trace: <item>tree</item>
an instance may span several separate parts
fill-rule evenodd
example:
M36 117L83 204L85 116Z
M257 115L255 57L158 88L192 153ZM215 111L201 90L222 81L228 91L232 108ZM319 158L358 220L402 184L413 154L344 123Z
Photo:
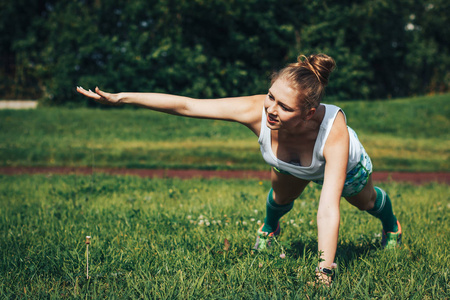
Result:
M296 59L298 54L327 53L336 60L338 68L332 75L327 92L328 99L370 99L405 96L433 92L445 92L449 90L449 26L446 26L449 4L443 0L431 0L426 3L416 0L389 1L385 0L336 1L316 0L305 2L294 0L135 0L131 1L107 0L34 1L19 0L1 4L0 39L2 64L0 85L3 96L8 94L18 97L41 94L45 103L60 105L80 100L73 90L76 85L91 87L98 85L109 91L146 91L165 92L203 98L233 96L266 92L271 73Z

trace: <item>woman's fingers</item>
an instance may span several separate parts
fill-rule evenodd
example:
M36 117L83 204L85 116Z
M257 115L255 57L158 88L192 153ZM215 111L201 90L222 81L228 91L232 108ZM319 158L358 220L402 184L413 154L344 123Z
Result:
M77 87L77 91L83 95L92 99L102 104L117 105L119 104L117 98L117 94L113 94L102 91L97 87L95 88L95 92L90 90L88 91L81 87Z
M112 94L101 91L97 86L95 89L95 93L106 99L110 100L111 96L111 95Z
M77 87L77 92L78 92L83 95L93 99L96 100L100 100L101 98L101 96L96 93L95 93L90 90L88 91L81 87Z

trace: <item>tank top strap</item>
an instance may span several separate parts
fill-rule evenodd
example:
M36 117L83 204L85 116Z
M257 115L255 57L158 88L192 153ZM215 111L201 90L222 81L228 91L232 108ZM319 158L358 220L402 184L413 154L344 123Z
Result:
M318 150L319 150L317 154L321 159L323 156L323 150L328 137L335 120L337 115L339 111L343 112L342 109L334 105L326 104L321 104L325 106L325 114L322 122L320 126L320 130L317 139L316 143L320 143ZM346 117L344 113L345 122L346 121Z
M261 125L259 137L258 141L260 144L263 140L267 139L267 136L270 129L267 127L266 120L266 115L264 107L263 106L262 112Z

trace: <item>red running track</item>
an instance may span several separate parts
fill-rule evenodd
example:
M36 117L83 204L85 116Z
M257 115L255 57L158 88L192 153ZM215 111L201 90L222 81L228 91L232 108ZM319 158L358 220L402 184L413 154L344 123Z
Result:
M270 179L270 171L234 170L223 171L209 170L205 170L189 169L185 170L173 169L141 169L111 168L70 167L0 167L0 174L8 175L27 174L67 174L90 175L98 173L102 173L114 175L129 175L142 177L175 178L187 179L196 178L224 178L229 179L233 178L246 179L255 179L266 180ZM450 184L450 172L385 172L374 172L372 176L374 181L387 181L408 182L416 184L421 184L431 182L436 182Z

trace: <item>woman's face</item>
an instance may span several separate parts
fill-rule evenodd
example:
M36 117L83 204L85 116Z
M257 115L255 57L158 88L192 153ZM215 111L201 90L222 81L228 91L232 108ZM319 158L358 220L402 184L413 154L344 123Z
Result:
M307 118L307 114L298 99L299 95L297 91L291 88L287 81L279 78L272 85L266 97L264 105L267 117L266 124L272 130L277 130L281 129L292 130L296 128L301 127Z

